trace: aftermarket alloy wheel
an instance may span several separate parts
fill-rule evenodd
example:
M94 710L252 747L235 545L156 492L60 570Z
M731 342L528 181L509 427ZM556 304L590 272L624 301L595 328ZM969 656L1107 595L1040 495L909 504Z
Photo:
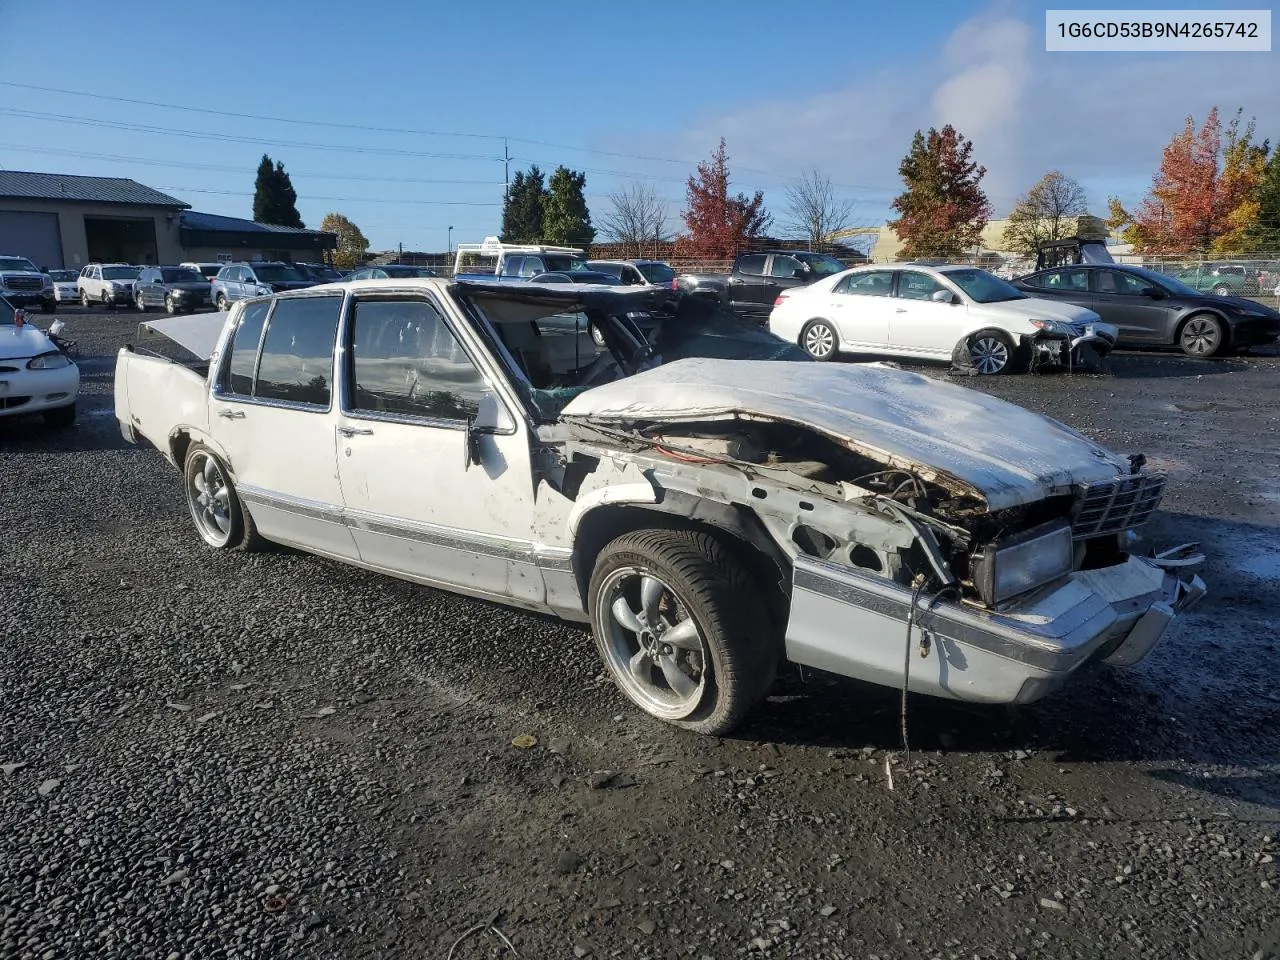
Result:
M188 452L184 468L184 485L190 514L200 536L209 546L220 549L253 549L260 542L252 519L243 506L233 487L227 467L214 453L202 444L194 444Z
M1192 357L1211 357L1221 351L1225 341L1225 335L1222 323L1218 318L1207 314L1199 314L1187 319L1180 332L1178 344L1185 355Z
M997 375L1008 371L1012 365L1015 349L1008 335L1000 331L984 330L977 333L969 340L969 356L974 369L981 375Z
M813 359L821 361L829 360L835 355L838 341L834 328L826 320L814 320L809 322L801 333L800 343L803 348Z
M589 610L596 643L604 663L622 692L651 716L697 732L721 736L739 724L772 685L779 653L775 630L755 584L741 560L726 543L706 532L684 529L651 529L626 534L609 543L598 556L589 591Z

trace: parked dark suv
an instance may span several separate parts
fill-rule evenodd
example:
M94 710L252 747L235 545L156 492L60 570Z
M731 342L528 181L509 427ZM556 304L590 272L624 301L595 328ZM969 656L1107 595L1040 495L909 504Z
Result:
M200 273L190 268L175 266L156 266L143 268L135 285L135 307L144 312L154 306L163 306L169 314L190 312L210 304L210 282Z
M1177 346L1189 356L1204 357L1222 353L1231 349L1270 343L1280 338L1280 312L1248 299L1199 292L1178 279L1140 267L1118 264L1081 264L1040 271L1015 280L1013 285L1035 297L1061 300L1094 310L1102 319L1118 328L1120 346Z

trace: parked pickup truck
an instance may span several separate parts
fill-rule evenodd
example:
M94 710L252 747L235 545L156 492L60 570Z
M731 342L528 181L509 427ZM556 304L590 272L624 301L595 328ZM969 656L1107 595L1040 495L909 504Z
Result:
M537 275L552 272L589 271L582 248L541 245L507 244L501 242L495 237L487 237L481 244L459 243L455 256L454 279L511 282L525 282Z
M126 440L153 444L179 472L194 530L210 548L245 551L270 540L411 581L590 624L598 651L618 689L653 717L712 735L731 730L768 691L780 660L930 695L987 703L1025 703L1043 696L1088 662L1132 665L1153 649L1177 614L1205 593L1187 549L1139 557L1134 532L1158 506L1166 478L1046 417L982 393L888 366L814 364L795 346L692 300L652 346L625 316L653 306L646 288L468 283L428 278L347 282L239 302L227 313L144 320L141 333L174 341L191 354L184 364L130 345L117 354L114 414ZM584 332L544 332L542 319L581 311L603 330L606 346L598 351Z
M729 274L688 274L677 277L678 288L688 295L716 300L739 314L762 320L767 318L782 290L806 285L846 269L846 265L827 255L802 251L766 251L737 255Z

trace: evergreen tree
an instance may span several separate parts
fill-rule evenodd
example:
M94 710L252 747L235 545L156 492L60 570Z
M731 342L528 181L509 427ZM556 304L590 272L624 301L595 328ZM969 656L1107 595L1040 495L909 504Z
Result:
M1273 256L1280 251L1280 147L1272 153L1264 169L1262 177L1254 193L1254 200L1257 206L1256 216L1246 232L1246 248L1254 252L1264 252Z
M899 172L907 189L891 203L900 216L888 224L904 242L902 256L907 259L930 257L949 258L961 255L977 245L982 231L991 215L991 207L979 184L987 171L971 160L972 142L964 138L949 124L939 131L931 127L927 134L916 131L909 151L900 164Z
M549 190L543 202L543 239L550 243L585 248L590 246L596 234L584 196L585 174L573 171L564 166L558 166L549 180Z
M544 183L544 175L536 164L527 173L517 172L509 185L504 205L501 238L505 243L535 243L542 239L544 228L544 209L547 193Z
M253 208L253 219L260 223L302 228L304 224L297 209L297 195L282 162L273 163L270 157L264 154L257 170Z

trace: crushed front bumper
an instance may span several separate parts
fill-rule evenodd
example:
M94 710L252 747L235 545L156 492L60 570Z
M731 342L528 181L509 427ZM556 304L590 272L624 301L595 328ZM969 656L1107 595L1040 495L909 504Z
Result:
M1133 557L1115 567L1077 572L1060 585L1037 592L999 613L952 600L918 598L910 640L906 631L913 593L903 586L858 569L801 556L795 562L791 608L786 635L786 654L792 662L892 687L902 687L906 644L911 643L910 691L942 697L985 703L1028 703L1045 696L1085 663L1096 660L1119 666L1137 663L1157 645L1175 616L1198 601L1207 592L1202 579L1182 568L1167 572L1154 561Z

